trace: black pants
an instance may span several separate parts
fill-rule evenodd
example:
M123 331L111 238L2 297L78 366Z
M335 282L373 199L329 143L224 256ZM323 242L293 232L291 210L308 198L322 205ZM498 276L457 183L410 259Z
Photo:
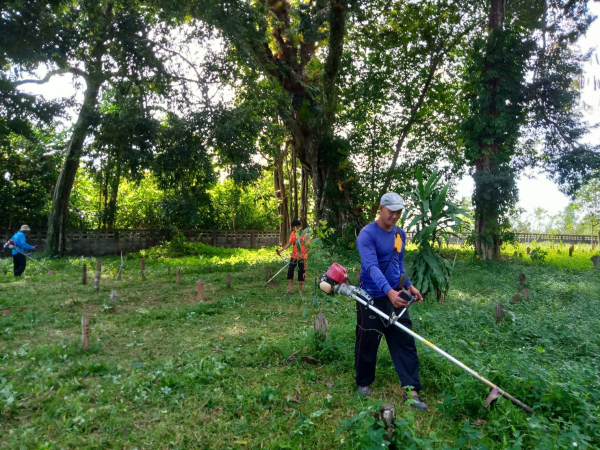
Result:
M355 349L356 383L360 386L370 386L375 380L376 359L381 337L384 336L397 374L403 387L411 386L418 391L422 389L419 374L419 362L414 338L394 325L386 327L386 321L362 304L357 303L357 320ZM391 301L386 297L374 299L375 307L389 315L393 308ZM412 323L409 317L407 310L398 323L412 330Z
M13 255L14 275L15 276L21 276L24 271L26 267L26 259L25 255L19 253L15 255Z
M297 266L298 268L298 281L303 282L305 279L305 265L304 261L300 261L296 259L291 259L288 267L287 280L294 280L294 273Z

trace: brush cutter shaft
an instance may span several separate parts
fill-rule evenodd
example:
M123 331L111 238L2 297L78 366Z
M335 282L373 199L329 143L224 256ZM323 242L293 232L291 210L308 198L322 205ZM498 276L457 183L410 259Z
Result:
M508 399L529 413L533 413L532 409L514 397L502 390L497 386L480 375L475 371L422 337L410 329L402 325L394 320L394 325L429 347L453 363L478 379L490 387L498 390L498 394ZM372 305L358 292L356 287L343 284L336 287L337 292L351 297L371 310L387 321L391 320L389 316Z
M292 261L288 261L276 274L265 283L265 286L270 282L280 273L286 268L288 267L291 262Z
M14 247L13 249L19 253L25 256L25 257L38 264L45 269L49 271L52 269L49 269L44 265L42 263L31 257L27 254Z

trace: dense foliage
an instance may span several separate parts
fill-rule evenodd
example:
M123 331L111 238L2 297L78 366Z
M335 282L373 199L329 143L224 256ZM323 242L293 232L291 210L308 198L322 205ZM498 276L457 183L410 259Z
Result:
M289 235L289 222L297 216L305 227L323 218L346 240L374 217L378 198L388 189L409 195L416 187L416 172L431 174L435 166L450 183L471 168L477 185L474 195L476 250L483 258L498 253L516 201L515 176L526 167L535 166L550 173L571 195L597 173L597 147L582 144L588 127L580 118L576 85L583 59L575 45L592 21L586 1L564 2L557 0L526 2L491 0L362 1L321 0L314 2L240 1L187 3L152 0L85 1L55 0L44 6L38 2L7 1L1 6L0 77L0 149L9 165L18 164L12 143L36 140L37 129L50 136L59 134L46 128L67 115L64 106L70 106L74 121L62 136L46 138L44 145L59 149L52 156L53 171L32 169L18 187L2 187L3 202L15 204L28 195L30 222L42 227L47 214L50 253L64 253L66 227L94 225L99 227L136 226L131 185L150 192L134 194L141 201L138 224L160 228L229 227L280 227L281 240ZM52 102L26 92L30 85L44 85L63 73L73 77L73 97ZM254 211L242 206L251 191L257 198ZM18 217L0 219L13 226Z

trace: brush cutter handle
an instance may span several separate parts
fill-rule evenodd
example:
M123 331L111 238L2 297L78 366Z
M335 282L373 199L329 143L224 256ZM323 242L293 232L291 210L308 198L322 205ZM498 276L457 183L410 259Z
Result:
M400 313L397 316L394 308L389 318L388 326L392 325L399 319L400 319L414 301L415 297L406 290L402 288L403 289L399 292L399 296L404 300L408 302L407 306L404 307Z

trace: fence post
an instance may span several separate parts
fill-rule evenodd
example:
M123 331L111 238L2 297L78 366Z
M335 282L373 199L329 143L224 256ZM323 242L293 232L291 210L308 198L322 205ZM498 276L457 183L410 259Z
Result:
M82 272L82 284L87 284L87 266L84 262Z

